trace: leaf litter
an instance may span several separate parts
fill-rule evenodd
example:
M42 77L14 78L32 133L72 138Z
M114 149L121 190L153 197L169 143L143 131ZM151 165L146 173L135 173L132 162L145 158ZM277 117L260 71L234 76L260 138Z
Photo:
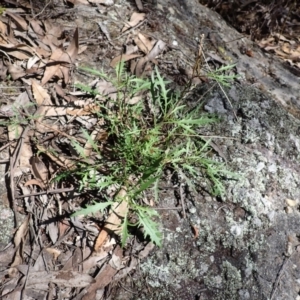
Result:
M76 28L70 42L63 36L62 27L55 25L49 20L39 20L7 10L0 18L0 49L3 54L0 69L1 74L7 74L14 80L28 86L13 103L8 103L0 107L0 112L9 129L8 140L11 158L9 175L14 213L22 218L16 224L17 228L13 242L14 255L7 271L8 277L1 277L1 298L6 299L19 298L26 299L49 298L56 297L59 292L71 298L81 294L83 299L94 299L96 294L105 294L105 287L111 283L119 280L136 268L140 259L145 258L155 246L145 240L139 250L130 249L138 253L138 258L124 254L116 238L121 230L120 225L128 209L126 187L121 188L118 195L122 201L113 203L109 209L101 207L98 218L101 222L90 221L75 215L70 218L70 213L91 195L81 195L73 181L52 181L62 170L70 172L79 161L76 147L82 144L84 156L93 164L94 147L95 141L107 142L107 132L101 127L102 121L94 117L99 108L86 93L74 93L69 89L73 70L79 55L82 51L79 45L80 28ZM139 76L149 74L157 62L156 58L166 50L166 43L135 30L146 21L146 14L133 12L129 21L119 28L119 35L128 41L126 52L114 56L109 64L114 67L121 61L129 61L132 73ZM109 81L100 80L95 84L91 84L91 89L96 88L98 95L96 99L101 102L107 96L114 98L116 91ZM79 130L83 123L87 129L98 126L91 134L90 140ZM113 44L114 40L106 27L101 24L100 28L108 40ZM130 106L137 103L142 99L142 95L125 100ZM18 3L25 12L30 6L30 2L25 1ZM74 4L82 4L82 1L68 1ZM99 1L109 7L111 3Z

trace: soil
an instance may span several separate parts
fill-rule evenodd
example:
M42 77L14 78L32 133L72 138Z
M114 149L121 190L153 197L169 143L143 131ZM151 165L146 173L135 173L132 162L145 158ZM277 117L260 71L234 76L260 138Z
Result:
M300 221L299 200L300 169L299 164L300 137L299 73L286 63L273 55L262 51L255 43L229 25L215 12L201 5L198 1L158 0L157 3L148 2L143 4L148 20L138 30L167 43L168 47L157 59L156 63L163 74L181 87L187 82L186 70L193 68L201 35L204 34L204 50L207 60L216 65L236 63L236 72L241 78L225 90L230 102L216 84L209 82L198 85L185 101L192 107L201 105L204 111L216 114L221 121L202 130L201 134L218 137L212 139L214 146L210 155L232 173L223 178L226 193L220 197L214 197L209 193L210 183L200 175L196 192L185 190L186 219L180 210L168 210L169 206L180 208L181 204L178 198L179 186L161 191L159 207L163 236L163 247L154 249L130 274L111 283L105 292L105 299L124 300L153 299L181 299L185 300L204 299L300 299L300 260L299 235ZM71 31L78 25L81 42L87 44L87 49L79 55L78 65L113 71L109 66L111 59L117 56L130 39L128 35L119 35L123 24L120 20L126 20L136 9L135 2L117 1L114 5L107 7L76 6L61 17L54 17L53 21ZM113 41L109 43L96 25L97 21L105 23ZM89 82L94 79L80 73L74 69L73 81ZM1 243L6 244L13 232L10 228ZM244 48L251 49L253 56L242 54ZM1 190L3 203L6 196Z

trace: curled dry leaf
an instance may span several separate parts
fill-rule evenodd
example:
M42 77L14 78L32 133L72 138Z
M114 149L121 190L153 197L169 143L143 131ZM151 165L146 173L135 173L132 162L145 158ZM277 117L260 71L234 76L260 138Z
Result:
M33 179L26 181L26 183L24 184L24 188L25 187L32 185L38 185L41 189L45 189L46 187L45 185L41 180L37 179Z
M122 32L124 32L130 28L131 28L137 25L142 21L145 19L146 15L145 13L140 13L134 12L131 16L130 21L126 23L124 27L122 28Z
M151 51L154 46L156 42L156 40L152 38L149 38L140 33L138 33L134 38L135 45L136 44L139 48L140 50L146 54L147 54Z

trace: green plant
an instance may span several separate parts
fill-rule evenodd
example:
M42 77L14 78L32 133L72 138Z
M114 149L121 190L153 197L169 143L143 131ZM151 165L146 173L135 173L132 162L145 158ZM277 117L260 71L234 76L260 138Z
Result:
M97 102L99 109L95 112L101 122L102 139L97 141L92 133L84 129L81 130L89 146L89 153L93 153L96 159L93 164L89 164L86 148L74 139L72 142L74 147L80 155L81 160L76 169L72 171L72 175L79 179L81 189L96 189L106 198L112 199L101 204L92 205L78 211L72 215L86 214L104 209L113 202L122 200L117 197L118 191L125 188L127 195L128 209L121 225L121 240L123 246L129 234L128 230L130 226L142 227L145 235L158 245L161 245L161 234L158 228L158 223L151 218L158 216L155 210L142 204L144 191L152 188L155 200L158 198L159 185L165 170L169 170L192 188L200 172L206 175L213 183L212 193L221 194L225 191L220 178L228 173L222 165L209 158L209 141L204 141L199 134L199 128L217 121L216 117L204 114L197 109L190 111L184 103L182 95L167 88L169 82L165 81L156 69L150 78L137 78L126 73L123 62L117 66L115 78L110 78L102 72L87 68L83 69L100 77L113 85L116 90L115 95L101 95L101 101ZM86 86L77 85L81 89L95 96L95 91ZM137 221L129 221L135 216Z
M7 105L2 108L4 111L1 116L3 117L0 120L0 126L4 126L7 127L11 135L11 138L17 139L19 138L22 131L21 127L30 123L30 121L38 118L38 116L32 115L31 116L28 112L27 114L27 109L31 109L30 108L35 105L31 103L28 103L22 106L21 108L20 104Z
M215 70L209 70L209 72L207 72L207 77L208 77L216 81L220 84L227 87L230 86L231 81L232 81L240 77L238 75L226 74L226 72L232 70L236 65L237 64L233 64L229 65L223 66Z

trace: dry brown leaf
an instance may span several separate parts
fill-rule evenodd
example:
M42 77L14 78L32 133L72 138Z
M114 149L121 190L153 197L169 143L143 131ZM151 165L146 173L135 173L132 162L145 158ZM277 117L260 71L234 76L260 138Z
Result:
M78 100L77 97L70 95L71 96L67 96L60 85L56 84L55 83L54 87L57 94L68 102L72 102Z
M50 105L51 103L51 98L47 91L35 80L33 78L32 83L32 92L38 106L38 107L42 105Z
M122 220L127 213L128 209L128 204L127 193L125 189L126 188L122 188L116 197L118 198L116 199L124 199L120 201L122 202L115 202L112 206L110 210L110 214L105 223L104 227L100 232L96 240L94 247L94 252L100 252L102 246L108 235L108 232L112 231L116 234L120 234L120 225L122 221Z
M45 165L37 156L33 156L30 160L31 165L32 167L32 171L34 175L37 179L40 179L45 185L48 181L48 170Z
M95 104L89 104L82 108L78 109L68 109L66 110L67 114L75 116L83 116L87 115L94 114L100 111L100 109L99 105Z
M45 189L46 187L45 185L41 180L37 179L31 179L27 181L26 181L24 185L24 187L32 185L38 185L41 189Z
M4 35L8 34L7 33L7 25L0 20L0 32ZM1 39L0 41L1 43Z
M62 116L66 115L67 113L67 108L65 107L43 107L45 106L41 107L42 111L41 110L40 115L42 115L45 117ZM45 124L41 123L39 123L36 128L38 132L45 132L50 130L45 130ZM37 120L41 121L41 119L39 119ZM55 128L55 125L54 127L51 128Z
M96 294L97 290L100 290L107 286L112 280L114 276L118 271L117 269L113 268L110 264L106 264L106 266L102 268L100 272L97 274L95 283L91 284L87 290L87 292L81 300L85 300L96 299ZM121 261L122 259L122 249L118 246L117 246L114 252L114 256L115 254Z
M44 36L45 33L42 27L42 22L34 19L31 19L30 21L30 25L33 30L40 38Z
M61 37L63 28L52 24L54 23L48 20L44 20L43 23L45 30L46 35L43 37L42 42L50 47L51 51L54 52L56 48L61 47L62 47L62 42L59 38Z
M140 33L138 33L138 35L134 37L135 44L139 47L140 50L146 54L148 54L152 49L157 41L155 39L151 38L149 38Z
M34 56L28 59L27 66L26 65L28 71L29 70L40 60L40 57L36 55L34 55Z
M26 240L29 227L29 220L29 216L25 218L23 222L19 227L16 232L14 238L15 254L14 259L8 272L11 277L15 277L18 273L18 270L15 268L19 265L22 264L23 260L23 248L25 244L25 240Z
M23 77L27 75L23 68L15 64L10 64L8 67L8 71L11 76L13 80L16 80Z
M48 247L50 248L46 248L45 250L52 255L53 255L53 259L56 261L59 255L61 255L61 251L55 248L54 248Z
M139 11L143 11L143 5L141 1L142 0L135 0L136 5Z
M126 23L124 27L122 28L122 32L124 32L130 28L131 28L137 25L142 21L145 19L146 15L145 13L140 13L134 12L131 16L130 21Z
M26 45L22 44L1 44L0 47L1 50L5 52L10 56L12 56L20 60L25 60L29 58L33 55L33 49L32 49Z
M147 62L149 61L153 61L155 58L157 56L165 49L166 45L166 43L160 40L159 39L149 54L139 60L136 66L135 70L135 74L139 77L144 73L144 68Z
M50 58L51 54L50 49L47 48L47 46L41 43L39 42L41 41L37 41L37 43L40 45L37 47L35 47L35 53L41 58ZM40 66L41 68L45 66L45 64L42 60L40 63ZM42 46L42 47L40 46L41 44Z
M14 21L14 24L16 24L18 28L22 30L22 31L26 31L28 30L28 26L27 21L24 20L21 16L10 12L6 12L6 15L10 16Z
M58 222L59 234L59 238L63 237L70 228L70 225L68 220L66 219L62 220L64 221L60 221Z
M58 228L56 222L51 222L47 227L48 233L51 240L53 244L54 245L58 239ZM51 218L52 218L52 216L52 215L48 217Z
M76 162L73 160L71 160L60 155L60 156L58 155L56 156L51 153L52 152L47 151L47 149L42 146L38 145L36 145L39 151L41 151L44 153L56 163L60 166L67 169L72 169L76 166Z
M121 55L120 55L116 57L111 61L110 66L114 68L115 68L117 64L121 61L126 61L124 62L131 60L135 58L143 56L140 54L123 54Z
M10 280L5 282L5 284L3 280L3 285L1 289L1 299L5 300L16 299L20 299L22 298L21 293L22 291L20 287L18 289L18 284L20 279L17 277L15 277ZM4 295L7 295L5 298Z
M135 71L134 72L137 77L141 77L143 75L145 68L145 66L148 61L148 57L147 56L142 58L137 62L137 63L135 67Z
M43 85L47 83L54 75L57 75L57 71L59 70L59 66L60 66L58 61L63 57L64 53L62 49L61 48L57 48L52 54L49 60L49 63L47 64L41 84Z
M69 67L65 66L66 63L71 64L75 62L78 52L78 28L76 28L72 42L70 44L65 52L60 48L55 49L55 50L52 54L48 63L41 83L43 85L46 83L55 75L61 78L62 77L64 78L64 82L67 83L69 82Z
M29 161L33 154L30 141L29 135L22 137L24 138L21 149L19 149L20 153L19 158L15 165L14 172L13 176L19 176L23 174L23 172L27 172L30 171L30 163ZM24 130L22 126L9 125L8 128L8 136L10 141L12 141L19 138L23 132L23 130ZM13 153L15 145L16 144L11 144L10 150L12 154Z
M20 40L24 40L22 41L27 43L26 44L34 49L35 46L36 46L35 42L28 36L27 32L23 32L22 30L22 32L17 30L14 30L14 36ZM34 51L33 49L33 54L34 52Z
M73 253L72 260L72 264L73 270L78 271L82 271L83 254L82 248L81 247L77 247Z
M88 46L86 45L79 45L78 54L80 54L87 50Z

